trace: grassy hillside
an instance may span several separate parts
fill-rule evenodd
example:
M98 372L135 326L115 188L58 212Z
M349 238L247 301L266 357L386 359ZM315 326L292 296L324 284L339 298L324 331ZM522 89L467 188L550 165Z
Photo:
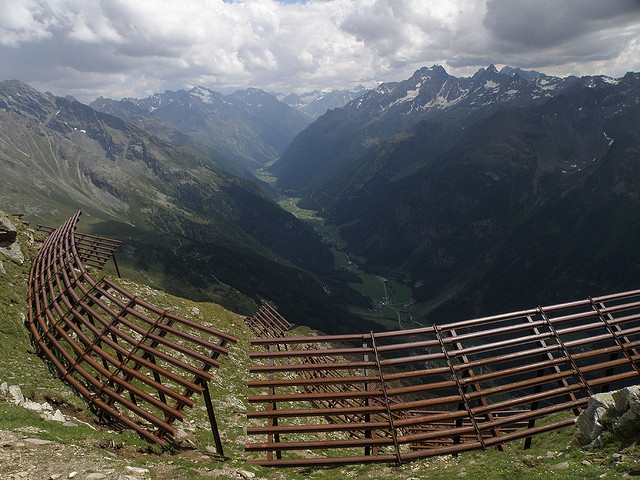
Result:
M196 448L162 452L141 440L131 432L117 433L96 424L96 417L88 411L86 404L63 383L55 378L42 359L36 353L23 322L27 313L26 295L28 268L38 246L29 239L38 235L18 221L20 230L19 241L26 258L22 265L0 255L5 273L0 273L0 384L19 385L26 396L40 402L47 400L77 426L66 426L57 422L43 420L35 413L0 400L0 478L48 478L56 474L66 478L72 471L79 472L75 478L83 480L91 473L101 473L112 479L131 472L127 467L148 469L143 478L204 479L249 477L299 480L314 479L374 478L384 480L469 478L510 479L517 475L521 479L552 478L556 479L619 478L625 473L636 474L640 472L635 462L638 457L638 447L630 446L613 455L620 447L614 443L602 451L587 453L570 444L573 432L571 428L534 438L532 450L523 451L521 443L508 445L506 452L490 451L438 457L399 466L391 465L348 466L337 468L297 468L276 470L248 464L249 455L244 453L247 401L248 359L250 334L240 316L213 303L186 300L125 279L118 282L140 297L187 318L207 321L240 338L215 374L210 386L227 459L221 462L211 450L213 443L202 398L196 397L196 407L186 411L187 417L181 428L197 440ZM309 329L301 329L297 334L310 334ZM37 444L34 439L46 440Z

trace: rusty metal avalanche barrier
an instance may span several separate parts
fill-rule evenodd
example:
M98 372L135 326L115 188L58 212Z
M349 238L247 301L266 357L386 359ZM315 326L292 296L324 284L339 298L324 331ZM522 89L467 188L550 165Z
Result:
M277 312L272 306L265 302L254 316L245 318L245 323L258 338L284 337L286 332L293 326Z
M193 394L203 394L218 453L223 453L207 382L212 378L210 368L219 366L218 355L228 354L226 344L237 342L236 338L221 331L206 323L199 323L174 315L140 299L106 278L94 282L85 269L83 260L101 269L120 242L100 237L74 233L81 211L57 229L49 229L49 234L31 267L28 292L29 313L28 326L35 342L63 379L85 398L104 422L114 422L134 430L143 437L162 446L171 444L176 429L173 422L185 419L184 408L194 406Z
M399 463L425 457L501 446L507 442L524 439L526 449L534 435L571 425L592 394L607 391L637 382L640 376L640 290L448 324L393 332L313 337L290 337L265 334L251 342L266 349L251 353L253 379L247 384L258 391L248 399L256 407L248 412L248 435L262 437L244 448L257 454L250 462L270 466L298 466L382 462Z
M101 269L111 258L114 262L119 277L119 270L115 258L115 253L121 242L118 240L75 232L74 239L77 251L81 262L85 265L89 265ZM50 235L56 228L37 224L36 230Z

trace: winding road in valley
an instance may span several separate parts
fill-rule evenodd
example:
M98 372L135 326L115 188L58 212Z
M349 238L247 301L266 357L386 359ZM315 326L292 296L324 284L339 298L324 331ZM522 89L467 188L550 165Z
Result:
M393 303L393 287L389 286L389 281L384 277L373 275L378 281L380 281L384 289L384 300L382 301L382 305L390 309L396 314L398 322L398 326L400 330L405 329L402 323L402 314L406 314L410 322L415 324L421 327L424 325L414 320L411 314L404 310L399 310Z

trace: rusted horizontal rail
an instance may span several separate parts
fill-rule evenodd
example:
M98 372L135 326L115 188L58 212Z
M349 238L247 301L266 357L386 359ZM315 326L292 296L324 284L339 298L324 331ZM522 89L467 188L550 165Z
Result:
M250 317L245 317L245 322L257 337L284 337L286 332L292 328L292 325L277 312L272 306L265 302L254 316Z
M38 227L49 234L31 266L28 293L29 312L28 325L34 340L43 354L57 369L61 377L83 396L96 410L103 421L115 421L138 432L142 437L164 446L171 442L175 431L174 422L184 420L184 408L194 406L193 394L203 393L218 451L223 453L206 382L211 378L210 368L219 366L218 356L228 354L227 344L237 342L236 338L219 330L173 314L140 299L107 278L94 281L83 266L85 262L101 268L118 247L119 241L75 232L80 211L59 228Z
M640 290L636 290L442 325L392 332L311 337L270 336L265 330L251 343L267 349L250 353L252 379L247 383L259 393L248 398L257 407L247 412L249 436L263 436L263 440L246 444L246 451L267 453L251 462L275 466L333 465L350 463L399 462L436 455L500 446L505 442L525 439L528 446L531 436L571 424L594 392L611 390L637 381L640 376ZM551 423L547 417L566 411L567 417Z
M114 255L121 242L117 240L83 233L73 232L76 248L82 263L93 266L101 270L110 259L115 259ZM36 230L50 235L55 229L54 227L37 224Z

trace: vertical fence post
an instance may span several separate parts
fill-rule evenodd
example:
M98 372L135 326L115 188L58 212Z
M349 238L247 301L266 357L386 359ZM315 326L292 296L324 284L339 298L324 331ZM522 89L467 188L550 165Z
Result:
M565 358L570 364L573 370L576 374L580 382L586 390L589 396L593 395L593 392L589 383L584 376L581 370L566 347L564 342L553 325L543 307L537 307L540 313L549 330L553 335L556 341L563 351Z
M621 340L619 334L621 331L621 327L617 324L611 324L609 321L614 319L609 313L605 314L601 310L607 307L601 302L597 305L590 296L589 300L593 309L597 313L600 320L605 326L622 353L627 359L634 370L640 374L640 369L634 359L634 355L626 348L626 345L630 345L631 343L628 337L623 335ZM608 391L609 385L604 383L602 392ZM611 360L615 360L617 357L617 352L611 355ZM606 377L612 375L613 369L607 371ZM634 352L637 356L637 351L634 347Z
M397 439L397 433L394 424L387 392L386 384L382 370L374 335L373 331L370 332L372 347L374 352L376 365L377 365L378 375L380 382L387 414L390 431L391 436L394 444L397 461L399 465L402 463L402 458Z
M474 391L480 394L478 399L483 408L488 408L488 403L485 397L482 393L482 389L479 383L475 378L475 373L471 368L465 367L462 378L471 378L472 380L471 385ZM489 423L493 423L495 419L493 413L488 409L485 417ZM498 428L492 427L490 431L493 437L500 437L500 432ZM464 350L461 342L456 340L452 343L456 350ZM469 362L467 355L463 354L460 357L463 366L467 365ZM450 331L453 339L457 336L455 329L451 327ZM496 448L500 451L504 451L504 447L502 444L498 444ZM466 382L463 388L463 393L467 393L467 387Z
M280 438L278 433L268 435L268 443L279 442ZM278 421L276 417L270 416L268 420L268 424L270 428L278 425ZM269 403L268 410L274 412L277 410L277 405L275 400ZM271 384L268 389L269 395L272 399L275 395L275 387ZM281 460L282 456L281 450L276 450L276 458ZM269 380L273 381L275 377L274 372L270 370L269 376ZM272 342L269 346L269 352L272 353L275 351L275 347ZM269 366L274 366L274 360L273 356L269 356ZM273 460L273 454L270 450L267 455L269 461Z
M364 351L363 358L363 362L369 362L369 356L367 352L368 345L366 339L363 339L362 347ZM370 409L365 414L364 419L365 423L371 423L371 414ZM372 403L371 398L367 395L365 398L365 403L368 409L372 408L371 407ZM373 434L372 429L368 428L365 431L365 438L372 438ZM365 392L369 391L371 387L369 381L365 379L364 388ZM372 447L367 445L365 448L365 455L370 455L371 453ZM364 371L364 376L367 377L369 376L369 368L365 366ZM377 448L373 447L373 454L376 455L377 453Z
M484 440L480 431L463 387L461 383L446 347L441 334L441 330L439 326L434 325L434 331L439 342L452 376L457 386L458 393L475 431L478 440L483 450L487 448L486 447Z
M224 457L223 447L217 423L211 399L210 392L208 386L208 382L203 381L202 384L204 388L203 394L213 436L216 447L216 452L222 457Z
M548 351L542 355L541 360L547 359L551 361L555 360L551 352ZM558 380L559 387L567 389L569 388L568 382L563 378ZM578 403L574 393L569 391L566 397L570 402ZM530 449L532 442L532 436L525 438L524 449ZM536 343L546 350L548 346L544 339L540 338ZM537 327L533 327L528 331L532 332L535 336L540 337L541 333ZM531 411L537 410L540 401L534 401L531 405ZM545 367L543 367L537 371L536 377L540 377L544 376ZM561 369L557 364L553 364L552 368L557 374L561 374ZM530 429L535 427L535 419L529 420L527 428ZM533 393L536 394L541 391L541 385L537 384L533 389ZM572 411L576 416L580 413L580 409L576 408ZM534 323L534 321L529 314L526 319L530 323Z

